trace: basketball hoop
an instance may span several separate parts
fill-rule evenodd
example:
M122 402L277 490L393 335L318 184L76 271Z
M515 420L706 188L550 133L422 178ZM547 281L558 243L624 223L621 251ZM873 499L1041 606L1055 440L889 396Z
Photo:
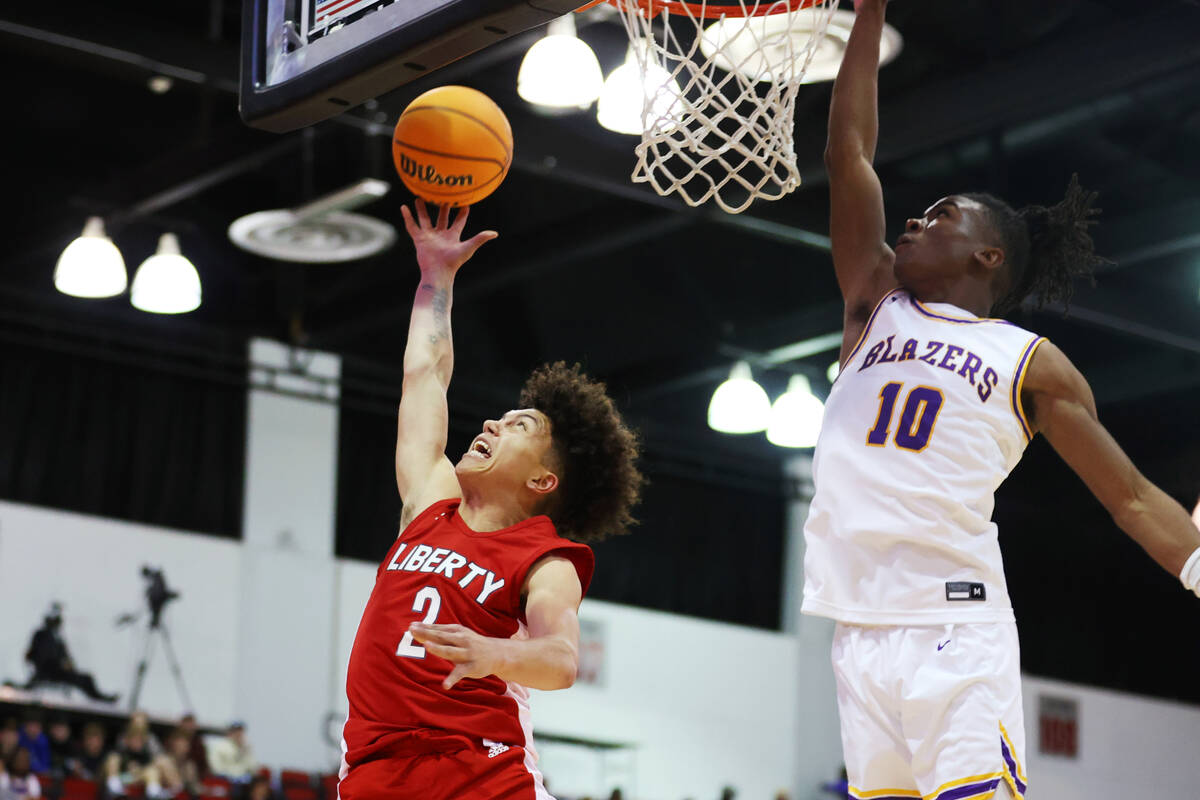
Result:
M796 95L805 73L823 43L837 0L741 0L735 5L679 0L605 0L619 9L642 75L659 75L645 83L642 111L642 135L632 181L650 184L662 197L676 193L693 208L711 200L728 213L741 213L756 199L776 200L793 191L800 181L793 144L793 126Z

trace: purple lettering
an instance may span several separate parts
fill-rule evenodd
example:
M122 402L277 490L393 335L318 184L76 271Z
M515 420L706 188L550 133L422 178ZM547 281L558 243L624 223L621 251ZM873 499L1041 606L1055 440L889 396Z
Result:
M976 383L976 374L978 370L982 365L982 360L972 352L968 352L966 360L958 373L961 376L967 377L973 387Z
M885 343L881 341L875 344L868 352L865 357L862 365L858 371L862 371L871 366L875 363L883 349Z
M957 366L953 360L963 353L964 349L955 345L951 344L947 346L945 355L938 365L941 368L953 371Z
M991 395L993 390L998 385L998 375L992 368L988 367L985 371L981 382L977 388L977 391L982 401L986 402Z
M886 348L884 354L880 356L879 363L890 363L897 360L897 355L892 353L892 345L894 336L888 336L886 340Z
M937 366L935 358L937 354L945 344L943 342L931 341L926 344L927 352L918 359L933 366Z

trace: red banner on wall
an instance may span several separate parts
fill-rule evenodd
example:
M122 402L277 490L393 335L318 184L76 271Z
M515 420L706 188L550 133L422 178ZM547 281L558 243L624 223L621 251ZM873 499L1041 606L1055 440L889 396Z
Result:
M1039 699L1039 716L1038 720L1039 742L1039 752L1046 755L1074 758L1078 758L1078 742L1079 718L1078 701L1074 699L1052 697L1043 695Z

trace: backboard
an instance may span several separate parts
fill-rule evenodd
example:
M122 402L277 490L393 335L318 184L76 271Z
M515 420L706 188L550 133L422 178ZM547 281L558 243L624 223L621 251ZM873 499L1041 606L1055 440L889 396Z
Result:
M327 119L485 47L574 10L583 0L244 0L239 111L248 125L276 132L286 132Z

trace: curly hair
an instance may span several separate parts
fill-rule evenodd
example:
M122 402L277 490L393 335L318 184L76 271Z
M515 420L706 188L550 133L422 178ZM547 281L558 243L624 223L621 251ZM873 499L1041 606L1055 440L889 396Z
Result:
M1037 309L1052 301L1069 305L1075 279L1082 276L1094 282L1093 272L1099 266L1110 262L1096 254L1089 230L1101 210L1092 206L1099 193L1084 190L1079 184L1077 175L1073 175L1063 200L1051 207L1031 205L1016 211L1004 200L988 193L969 193L964 196L980 203L988 209L989 220L998 234L1008 268L1008 290L994 304L992 314L1002 316L1016 309L1027 297L1034 296Z
M645 480L636 465L639 452L639 442L636 433L627 427L607 394L605 385L588 377L577 363L569 367L562 361L540 367L531 374L521 391L520 406L536 408L548 417L551 423L552 450L558 465L559 488L552 494L546 512L564 537L583 542L599 541L609 535L624 534L636 522L631 514Z

